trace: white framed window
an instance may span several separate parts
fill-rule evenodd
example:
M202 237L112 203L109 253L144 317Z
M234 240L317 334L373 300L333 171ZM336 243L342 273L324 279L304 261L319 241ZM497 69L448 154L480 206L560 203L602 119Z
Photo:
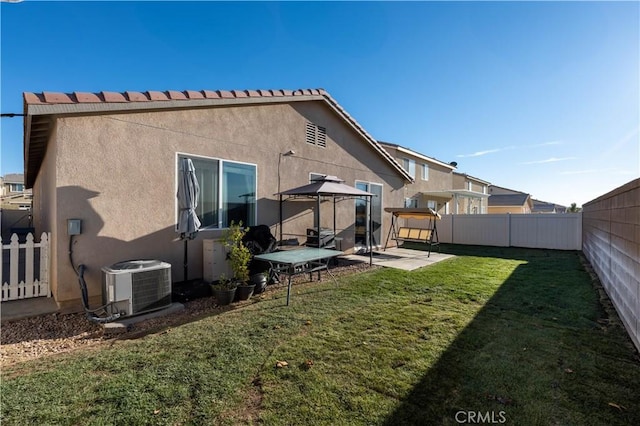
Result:
M244 226L254 226L256 221L257 168L255 164L251 164L186 154L177 154L176 182L179 177L179 163L181 158L190 158L193 162L200 189L196 213L201 222L201 228L205 229L226 228L233 221L238 224L241 220ZM178 207L176 201L176 212Z
M415 178L416 173L415 166L416 168L415 160L407 158L402 158L403 164L403 168L408 172L411 177Z
M24 184L18 183L11 183L9 184L10 188L9 191L12 192L24 192Z
M472 183L471 181L467 181L467 189L470 191L472 191Z
M435 211L437 211L437 202L433 200L428 200L427 203L427 207Z
M422 165L422 180L424 181L428 181L429 179L429 168L428 164L424 163Z
M405 208L417 208L418 206L418 200L415 198L405 198L404 205Z

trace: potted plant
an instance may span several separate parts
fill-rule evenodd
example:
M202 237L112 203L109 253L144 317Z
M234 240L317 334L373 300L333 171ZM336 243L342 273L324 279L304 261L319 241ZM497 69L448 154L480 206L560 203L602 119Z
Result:
M211 289L213 294L217 301L218 305L223 306L228 305L234 300L237 288L237 284L233 281L227 278L225 274L221 274L219 280L215 283L211 283Z
M249 282L249 265L252 255L248 247L246 247L242 240L248 229L242 227L242 222L236 224L232 221L228 229L223 234L222 240L228 251L228 258L233 274L233 280L237 286L236 297L239 300L246 300L251 297L256 285Z

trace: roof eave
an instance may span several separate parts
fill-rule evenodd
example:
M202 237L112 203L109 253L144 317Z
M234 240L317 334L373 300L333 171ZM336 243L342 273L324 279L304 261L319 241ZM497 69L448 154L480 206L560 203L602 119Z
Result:
M315 89L306 91L283 92L277 96L256 96L244 95L237 97L241 92L228 92L234 96L224 97L218 92L215 98L201 98L203 92L198 94L197 98L177 97L171 93L161 100L152 100L151 92L147 92L148 97L145 101L135 100L129 100L122 94L114 102L111 95L107 101L107 94L101 91L102 100L96 97L89 101L77 101L81 96L77 94L56 97L57 103L47 103L47 96L56 96L51 94L38 95L31 93L24 93L25 117L24 145L25 151L25 181L28 187L32 187L38 172L34 167L39 169L40 165L35 166L29 160L32 147L32 133L33 117L40 116L48 116L89 115L107 113L120 113L162 110L167 109L188 109L238 105L300 102L322 100L335 112L353 129L365 139L376 152L380 155L410 184L416 181L392 156L323 89Z
M424 155L399 145L395 146L398 151L407 154L412 155L424 161L426 161L454 170L458 167L452 165L430 157Z

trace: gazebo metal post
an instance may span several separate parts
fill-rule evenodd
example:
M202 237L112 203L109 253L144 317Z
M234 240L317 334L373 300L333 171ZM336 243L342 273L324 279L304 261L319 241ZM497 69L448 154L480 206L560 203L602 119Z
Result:
M333 199L333 228L334 244L336 249L338 249L336 239L336 198L334 194Z
M320 248L320 222L321 224L320 218L321 220L320 214L321 196L322 195L318 194L317 201L317 223L318 243L318 248Z
M280 244L282 244L283 232L282 233L283 215L283 197L281 193L279 196L279 223L280 227L279 232L279 240Z
M372 266L372 231L373 227L372 208L372 199L373 195L368 197L369 207L369 225L368 236L369 254L370 266Z

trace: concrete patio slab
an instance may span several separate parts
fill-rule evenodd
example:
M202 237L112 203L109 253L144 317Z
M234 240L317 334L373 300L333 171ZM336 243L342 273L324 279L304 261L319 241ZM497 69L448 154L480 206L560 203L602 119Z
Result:
M373 264L380 266L411 271L422 267L431 265L456 256L449 254L444 254L433 252L428 257L428 252L424 251L400 248L389 248L385 251L375 251L373 257ZM341 257L351 260L368 261L368 255L346 255Z

